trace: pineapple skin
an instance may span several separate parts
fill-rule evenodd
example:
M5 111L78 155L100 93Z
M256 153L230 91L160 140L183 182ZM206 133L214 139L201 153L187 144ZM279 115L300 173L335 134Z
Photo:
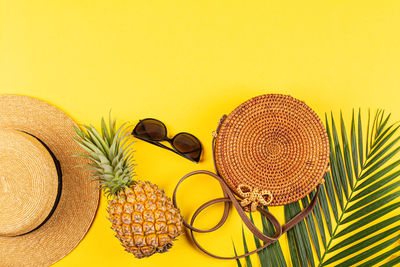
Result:
M132 253L135 257L140 258L151 256L155 253L160 253L168 251L172 246L174 240L183 233L182 218L178 209L173 206L172 202L158 186L148 182L139 181L126 188L110 200L108 209L109 215L109 219L112 224L112 229L116 232L116 237L120 240L126 251Z

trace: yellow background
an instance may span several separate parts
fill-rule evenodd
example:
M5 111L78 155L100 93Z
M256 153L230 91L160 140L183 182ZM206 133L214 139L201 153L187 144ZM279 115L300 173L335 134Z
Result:
M394 1L206 1L138 1L134 0L118 1L29 1L12 0L1 1L0 56L0 93L14 93L32 96L45 100L59 107L80 123L92 123L98 126L100 117L107 114L110 109L119 122L128 121L135 123L143 117L155 117L166 123L171 136L181 131L191 132L201 140L205 148L202 162L197 165L172 153L140 141L136 143L136 164L139 177L156 183L170 195L180 177L192 170L201 169L212 170L211 135L221 115L230 111L248 98L265 93L285 93L304 100L322 117L325 111L344 109L348 121L351 108L382 107L393 113L393 120L400 120L400 1ZM169 253L155 255L139 261L124 251L110 229L110 224L106 218L106 203L103 197L95 222L83 242L69 255L54 266L236 266L235 261L219 261L201 254L186 237L181 237ZM220 195L217 183L205 177L199 177L184 185L179 196L183 215L187 217L201 202ZM199 239L211 250L223 255L232 255L232 239L240 247L241 222L236 214L230 217L229 224L217 233L202 235ZM199 225L206 226L216 222L221 210L217 206L199 221ZM283 221L282 208L273 208L273 212ZM285 241L282 242L285 255L289 253ZM248 233L249 241L254 242Z

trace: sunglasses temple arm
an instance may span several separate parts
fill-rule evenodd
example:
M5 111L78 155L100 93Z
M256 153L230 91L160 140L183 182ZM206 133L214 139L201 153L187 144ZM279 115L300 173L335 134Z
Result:
M177 153L177 152L170 148L162 144L155 141L144 139L146 138L139 138L141 140L152 144L162 148L167 149L173 152ZM137 138L139 137L135 136Z
M180 153L170 148L169 147L155 141L148 140L143 138L139 138L140 140L153 144L157 146L168 150L174 152L174 153L194 162L197 163L197 162L183 154ZM137 136L136 138L138 138Z
M174 149L171 148L160 143L156 142L153 143L153 142L149 140L145 140L147 141L158 146L162 148L164 148L175 153L176 154L196 163L198 163L198 162L189 157L184 154L174 150Z

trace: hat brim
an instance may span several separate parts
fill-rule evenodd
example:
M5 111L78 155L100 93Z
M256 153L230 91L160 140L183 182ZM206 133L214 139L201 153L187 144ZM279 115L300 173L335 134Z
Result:
M59 109L43 101L31 97L15 95L0 95L0 129L14 129L29 132L43 141L55 155L60 162L62 171L62 191L60 200L55 211L49 220L37 230L25 235L14 237L0 237L0 251L1 259L0 266L48 266L60 260L72 251L82 240L92 224L97 210L100 196L95 183L89 181L86 174L82 169L74 166L86 163L83 159L72 156L83 151L71 138L75 134L73 127L77 125L72 119Z

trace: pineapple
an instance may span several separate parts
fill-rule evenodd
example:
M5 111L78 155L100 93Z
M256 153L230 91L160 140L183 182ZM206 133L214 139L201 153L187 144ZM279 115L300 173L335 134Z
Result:
M178 209L173 206L172 202L158 186L146 181L135 180L134 165L132 161L132 142L128 141L129 133L125 124L116 130L115 121L110 120L108 128L103 118L101 124L101 134L92 126L83 126L85 131L75 127L76 135L75 140L88 154L77 155L90 159L90 163L86 166L92 173L91 177L99 181L99 186L108 198L108 207L109 219L118 239L120 240L126 251L131 253L138 258L148 257L157 252L166 252L172 246L172 242L183 232L182 219Z

